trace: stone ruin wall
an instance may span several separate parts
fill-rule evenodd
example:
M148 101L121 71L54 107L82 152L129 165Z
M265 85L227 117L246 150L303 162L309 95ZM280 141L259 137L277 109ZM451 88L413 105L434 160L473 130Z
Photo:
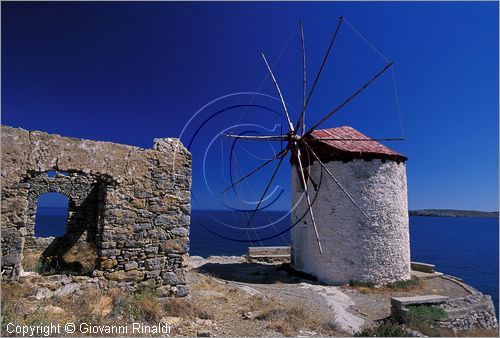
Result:
M191 155L177 139L155 139L153 149L144 149L132 146L71 138L41 132L1 126L2 164L1 181L2 278L15 280L23 271L23 256L32 251L42 250L45 255L73 256L76 265L90 259L90 275L116 281L121 286L139 285L155 287L165 296L184 296L188 294L185 277L188 260L190 214ZM54 238L38 238L34 236L34 229L37 197L46 192L61 192L69 199L66 236ZM66 173L48 177L49 170ZM78 258L79 253L87 256Z

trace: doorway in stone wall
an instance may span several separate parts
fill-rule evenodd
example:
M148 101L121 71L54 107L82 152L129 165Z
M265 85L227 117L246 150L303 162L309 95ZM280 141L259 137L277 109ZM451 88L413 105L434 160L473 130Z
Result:
M103 198L98 180L94 177L80 173L34 173L27 181L29 185L27 216L27 232L22 257L22 266L24 271L32 271L44 274L63 274L86 275L90 274L95 270L98 256L97 252L98 232L99 201Z
M68 225L69 199L66 195L56 192L48 192L38 196L35 207L35 215L34 234L33 243L37 243L24 253L23 262L23 267L25 271L30 271L42 273L57 272L62 265L57 261L57 257L51 256L50 257L45 254L45 250L52 242L61 240L67 235Z

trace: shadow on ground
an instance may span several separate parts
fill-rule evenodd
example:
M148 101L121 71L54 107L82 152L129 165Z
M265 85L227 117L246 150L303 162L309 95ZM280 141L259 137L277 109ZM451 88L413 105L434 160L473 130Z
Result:
M228 263L224 264L214 263L207 263L195 269L195 271L205 274L208 274L219 279L238 282L260 284L272 284L276 283L293 284L303 282L305 278L309 282L315 282L314 277L294 270L287 264L270 264L248 263Z

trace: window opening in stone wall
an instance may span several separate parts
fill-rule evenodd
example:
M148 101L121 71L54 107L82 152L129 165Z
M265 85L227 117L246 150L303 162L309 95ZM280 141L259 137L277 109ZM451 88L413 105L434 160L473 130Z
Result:
M50 192L52 193L46 193L39 196L37 202L34 233L35 237L61 237L65 235L67 231L68 209L68 197L60 193Z

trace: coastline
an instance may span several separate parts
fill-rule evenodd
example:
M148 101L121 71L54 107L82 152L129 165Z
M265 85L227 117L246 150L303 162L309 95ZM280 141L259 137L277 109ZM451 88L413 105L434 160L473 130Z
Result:
M475 218L473 217L482 218L499 218L499 212L497 211L488 212L484 211L467 210L445 209L421 209L417 210L409 210L409 216L435 217L454 217Z

